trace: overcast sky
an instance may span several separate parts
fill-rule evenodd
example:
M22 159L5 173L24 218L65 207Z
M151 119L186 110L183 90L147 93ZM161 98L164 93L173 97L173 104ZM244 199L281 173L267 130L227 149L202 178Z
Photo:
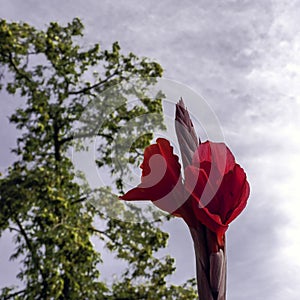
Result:
M251 196L247 207L240 217L231 224L227 234L228 264L228 300L254 299L295 300L300 298L300 241L299 190L300 142L299 138L300 112L300 18L300 1L294 0L236 0L166 1L124 0L120 1L78 0L53 1L21 0L0 0L0 17L13 21L25 21L43 29L49 21L68 22L74 17L80 17L85 25L86 43L99 42L106 48L118 40L124 52L131 51L138 55L153 58L163 66L165 77L186 85L204 98L218 117L226 141L235 155L237 160L245 169L251 185ZM174 220L163 227L171 234L168 252L176 258L177 271L172 280L178 284L194 275L194 257L192 245L187 228L181 220ZM6 117L18 101L3 95L0 99L0 137L1 143L0 172L13 161L8 148L13 146L16 137L13 129L9 128ZM11 247L8 235L0 240L0 285L12 281L17 266L7 261ZM105 267L102 275L108 277L117 269L118 262L110 260L111 268Z

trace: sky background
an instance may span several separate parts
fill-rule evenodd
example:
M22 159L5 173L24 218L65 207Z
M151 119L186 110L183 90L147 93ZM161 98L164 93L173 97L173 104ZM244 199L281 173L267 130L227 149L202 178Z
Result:
M217 116L224 134L225 140L247 173L251 188L251 194L247 208L230 226L227 234L228 268L228 300L254 299L295 300L300 298L300 238L299 193L300 141L299 137L300 113L300 30L300 2L291 0L254 0L250 1L244 0L157 1L134 0L108 1L93 0L79 1L0 0L0 17L12 21L25 21L42 29L51 21L57 21L64 24L79 16L85 25L85 38L87 45L99 41L103 48L109 48L114 41L118 41L123 51L153 58L163 66L165 77L188 86L205 99ZM171 234L167 251L176 258L177 273L169 280L179 284L195 274L193 246L187 229L182 220L173 220L163 227ZM20 101L1 93L0 98L0 172L14 160L9 149L15 144L16 132L9 125L6 117ZM12 282L18 265L8 262L9 253L13 247L7 234L0 239L0 286ZM108 261L101 273L106 278L117 272L119 263L106 254Z

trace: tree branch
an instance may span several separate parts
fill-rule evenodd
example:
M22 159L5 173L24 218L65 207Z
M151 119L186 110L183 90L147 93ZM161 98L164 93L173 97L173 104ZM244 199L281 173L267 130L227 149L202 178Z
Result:
M83 197L82 197L78 199L71 202L71 206L72 205L86 201L88 198L89 197L85 196Z
M109 139L113 139L112 138L110 135L101 133L102 134L97 134L93 132L89 133L74 134L68 137L64 138L59 141L60 145L62 145L67 142L77 139L84 138L90 138L96 136L105 138Z
M99 230L93 227L90 227L87 229L95 233L99 233L98 234L106 236L108 239L114 242L115 242L105 231Z
M8 56L8 58L10 63L17 74L23 78L24 78L29 82L31 83L32 81L28 76L28 74L27 76L25 72L25 74L20 71L20 70L16 65L14 61L11 53L9 51Z
M98 87L107 82L113 77L118 74L118 70L115 71L115 72L103 80L102 80L95 84L84 88L80 90L76 91L71 91L70 90L69 95L73 95L84 94L89 91Z
M26 245L29 250L31 254L34 265L37 270L39 270L40 273L43 281L43 291L46 287L46 277L41 267L37 257L36 254L35 250L27 234L20 221L19 221L17 217L14 217L14 220L19 228L20 232L20 234L24 237Z
M8 295L4 298L4 300L8 300L12 298L21 294L25 294L26 293L26 289L22 289L24 290L21 290L12 294Z
M9 230L11 231L15 231L19 233L20 233L20 230L16 228L12 227L8 227Z

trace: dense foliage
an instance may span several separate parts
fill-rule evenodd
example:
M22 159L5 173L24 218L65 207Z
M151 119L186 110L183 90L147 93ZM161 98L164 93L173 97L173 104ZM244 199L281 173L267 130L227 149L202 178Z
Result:
M131 53L125 55L121 53L118 43L114 43L111 50L101 50L99 43L89 47L83 44L83 25L78 18L64 26L52 22L45 30L39 30L25 23L11 23L0 19L0 85L9 93L25 100L9 119L20 131L14 152L16 159L14 164L4 171L0 180L0 235L7 229L14 234L15 251L10 257L20 262L20 270L17 276L23 283L20 287L7 287L1 290L1 299L196 299L194 280L188 281L181 286L167 284L166 277L174 272L174 259L170 257L159 257L156 253L167 244L168 234L158 229L165 218L150 210L146 218L141 208L125 206L111 191L122 191L124 175L129 172L128 165L138 163L143 149L151 141L154 128L163 128L162 107L162 94L158 93L154 98L147 95L147 89L163 74L160 65L146 58L139 58ZM92 189L82 174L77 172L69 154L75 142L76 148L84 151L84 140L96 136L101 141L96 162L99 168L109 166L113 180L112 187ZM94 235L98 237L117 258L127 262L127 268L111 283L101 280L101 255L90 240ZM151 119L143 120L143 127L139 126L138 120L144 115L151 115ZM133 142L129 148L119 146L127 143L128 135ZM140 100L128 106L130 95ZM119 140L117 148L114 140ZM86 110L92 104L92 109ZM138 221L126 222L134 219Z

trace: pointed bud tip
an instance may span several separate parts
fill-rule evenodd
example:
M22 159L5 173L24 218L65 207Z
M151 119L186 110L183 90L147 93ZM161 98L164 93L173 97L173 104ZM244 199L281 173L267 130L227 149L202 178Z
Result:
M193 144L193 146L189 145L194 152L199 144L200 144L197 137L193 124L188 111L185 105L182 96L176 105L175 124L175 125L178 138L183 141L185 140L191 142L187 144ZM179 127L184 126L181 128Z

